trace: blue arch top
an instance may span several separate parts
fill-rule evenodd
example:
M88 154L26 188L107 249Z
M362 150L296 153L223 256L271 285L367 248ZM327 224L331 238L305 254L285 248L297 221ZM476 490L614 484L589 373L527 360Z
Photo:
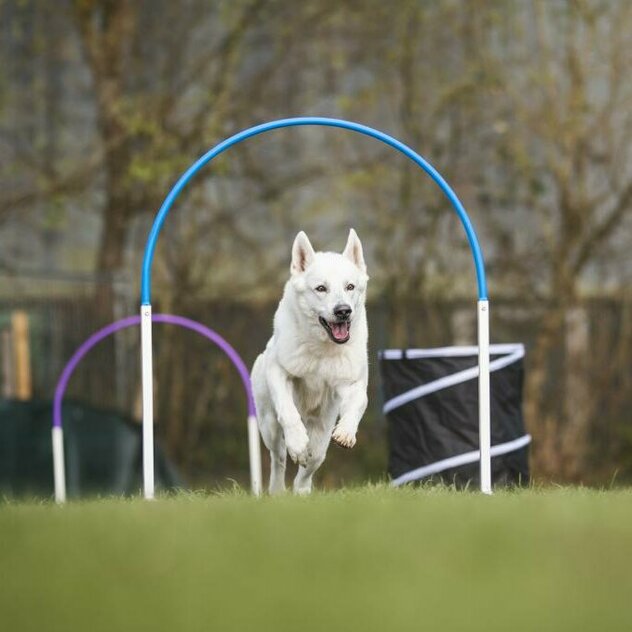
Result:
M476 270L479 300L487 300L487 287L483 256L475 230L464 207L450 186L434 167L420 155L400 141L380 131L364 125L340 119L317 117L297 117L273 121L251 127L240 132L219 143L202 156L184 172L166 197L154 220L145 248L142 266L141 287L141 303L148 306L151 302L151 267L157 240L166 217L179 194L197 172L214 158L229 148L251 137L280 128L302 126L323 126L347 129L377 139L401 152L425 171L437 184L449 200L457 214L465 230L472 253Z

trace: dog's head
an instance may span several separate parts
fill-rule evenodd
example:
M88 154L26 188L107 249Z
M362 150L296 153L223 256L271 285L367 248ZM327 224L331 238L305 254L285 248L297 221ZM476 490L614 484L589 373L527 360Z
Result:
M302 311L320 325L323 340L329 339L337 344L344 344L350 340L353 320L363 313L368 279L361 243L355 231L351 228L343 254L328 252L315 252L306 234L301 231L296 237L292 248L291 275L290 282L298 294Z

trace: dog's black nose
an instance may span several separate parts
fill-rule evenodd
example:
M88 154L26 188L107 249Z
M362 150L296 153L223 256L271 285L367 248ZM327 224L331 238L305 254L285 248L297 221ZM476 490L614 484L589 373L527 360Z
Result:
M339 304L334 307L333 312L337 319L342 320L348 320L352 312L352 308L347 304Z

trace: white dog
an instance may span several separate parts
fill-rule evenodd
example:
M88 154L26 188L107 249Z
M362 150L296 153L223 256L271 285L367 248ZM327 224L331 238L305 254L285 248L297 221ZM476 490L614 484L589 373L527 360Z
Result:
M310 494L313 474L323 462L331 439L341 446L351 448L355 445L358 426L367 405L367 386L368 376L367 343L368 333L364 299L368 280L361 242L352 228L343 253L315 252L306 234L299 231L292 248L291 273L275 315L273 335L262 354L255 361L252 372L252 382L260 432L271 456L270 494L285 491L286 453L300 465L293 486L295 493Z

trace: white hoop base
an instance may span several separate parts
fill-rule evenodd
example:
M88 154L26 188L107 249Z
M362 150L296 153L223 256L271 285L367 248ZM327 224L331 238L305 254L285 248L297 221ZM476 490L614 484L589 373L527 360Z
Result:
M59 504L65 503L66 499L65 463L64 456L63 429L58 426L53 426L52 431L53 472L54 476L54 487L55 501Z
M143 414L142 427L143 451L143 467L144 499L151 499L155 498L154 467L154 439L153 416L153 371L152 348L152 310L151 305L142 305L140 310L141 320L141 350Z
M479 382L479 431L480 453L480 488L481 492L488 495L492 494L491 469L491 422L490 399L490 369L489 346L489 302L485 300L478 300L478 340Z
M251 491L253 495L258 496L262 495L262 476L261 453L259 431L256 416L250 415L247 420L248 428L249 455L250 469Z

